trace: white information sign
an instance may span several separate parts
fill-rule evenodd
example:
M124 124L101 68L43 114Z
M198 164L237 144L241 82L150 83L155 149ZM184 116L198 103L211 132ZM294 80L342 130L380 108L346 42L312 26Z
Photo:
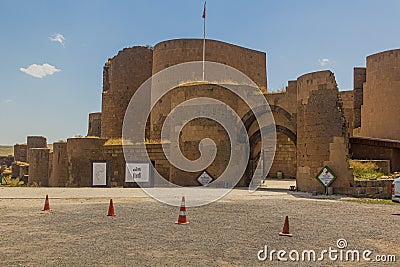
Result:
M204 186L208 185L213 179L205 170L198 178L199 183L203 185Z
M92 166L92 176L93 174L92 181L93 181L92 184L94 186L106 186L107 184L107 163L105 162L94 162Z
M334 173L327 167L324 167L320 172L317 177L324 186L326 187L330 185L336 177Z
M150 182L150 171L149 164L147 163L127 163L126 166L125 182L130 183L137 182L146 183Z

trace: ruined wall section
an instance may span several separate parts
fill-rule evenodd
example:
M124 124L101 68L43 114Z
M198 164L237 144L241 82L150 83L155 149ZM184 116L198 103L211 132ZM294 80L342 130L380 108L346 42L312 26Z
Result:
M361 107L363 104L363 88L364 84L366 81L366 68L362 68L358 67L354 69L353 78L353 82L354 104L354 113L353 124L354 128L359 128L361 125Z
M27 139L27 147L28 151L27 156L27 162L30 163L30 155L29 150L33 148L47 148L47 140L45 137L41 136L28 136Z
M18 144L14 145L14 160L18 162L27 162L27 153L28 149L26 144Z
M88 131L87 136L96 137L101 137L101 116L102 116L101 112L96 112L98 113L91 113L89 114L89 118Z
M340 91L339 94L340 98L343 103L343 109L345 118L347 122L348 133L350 137L351 136L353 135L354 123L354 91L353 90L349 91Z
M105 143L108 139L96 138L71 138L67 140L68 168L68 179L65 186L74 187L92 187L91 165L92 161L101 161L105 159L102 152L102 148Z
M297 133L297 81L289 81L287 86L285 92L266 94L265 96L272 110L277 130L276 148L274 160L269 173L267 177L278 177L278 173L281 173L284 178L296 177L297 158L296 157L296 140L292 140L288 135L283 132L280 132L280 126L287 128L295 134Z
M153 49L146 47L133 47L131 48L126 48L121 51L114 57L107 62L104 67L103 74L102 112L101 115L101 137L106 138L122 138L122 125L126 109L132 97L140 85L150 77L151 77L152 71Z
M25 162L18 162L16 161L12 163L11 168L11 177L14 178L19 178L20 180L24 178L24 176L30 175L29 174L29 164L28 164Z
M49 186L56 187L65 187L68 179L68 164L67 143L65 142L58 142L53 144L52 163L52 167L51 174L49 180Z
M48 186L49 179L50 155L50 149L46 148L31 148L28 153L30 162L29 163L29 174L28 183L31 184L36 183L42 186Z
M343 104L340 98L335 78L333 73L329 71L322 71L304 75L298 78L298 91L297 148L297 186L300 191L316 191L323 192L324 188L315 178L320 170L327 165L335 172L338 178L333 184L334 192L339 193L351 193L348 188L353 180L352 172L349 167L348 160L348 136L347 123L344 117Z
M363 104L361 108L361 128L354 134L358 136L383 139L400 140L400 116L396 115L400 113L400 106L398 102L400 98L400 49L396 50L391 50L372 55L367 57L366 80L363 87Z

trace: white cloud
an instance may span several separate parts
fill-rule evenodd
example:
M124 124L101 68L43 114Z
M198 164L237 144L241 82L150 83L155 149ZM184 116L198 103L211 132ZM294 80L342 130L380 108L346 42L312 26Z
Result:
M49 38L52 42L56 42L60 43L64 48L64 43L66 39L65 39L63 35L59 33L55 33L57 34L54 34L50 37Z
M13 100L11 99L5 99L2 101L6 104L10 104L13 103Z
M27 68L20 68L20 71L25 73L36 78L42 78L48 75L51 75L57 72L60 72L61 70L56 68L56 67L46 63L41 65L33 64L31 65Z
M330 59L324 58L322 59L320 59L318 60L321 66L325 66L331 63Z

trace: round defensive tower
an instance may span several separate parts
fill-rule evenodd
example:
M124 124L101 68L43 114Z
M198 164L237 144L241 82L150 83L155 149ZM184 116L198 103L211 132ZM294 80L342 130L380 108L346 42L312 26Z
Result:
M49 186L57 187L61 187L65 186L68 179L68 164L67 143L65 142L57 142L53 144L53 151L52 170L51 175L49 178Z
M108 60L105 64L103 72L103 85L102 102L101 125L101 136L105 138L121 138L122 134L122 125L126 109L132 97L140 85L150 77L152 73L152 68L153 50L149 47L133 47L131 48L126 48L118 52L116 56Z
M48 186L50 171L49 166L50 168L50 149L46 148L31 148L28 153L30 161L28 183L31 184L36 183L42 186Z
M237 69L245 74L257 84L265 93L267 89L266 66L266 54L262 52L215 40L206 40L205 56L205 60L224 64ZM203 60L203 39L176 39L160 42L154 47L153 58L153 75L158 72L169 67L180 63Z
M400 115L400 107L399 103L400 95L400 49L390 50L368 56L367 58L366 81L363 88L363 104L361 108L361 125L360 132L356 135L367 137L396 140L400 140Z
M360 136L384 139L400 140L400 116L396 116L400 113L400 107L399 103L400 97L400 49L390 50L375 54L367 57L367 67L366 82L364 88L363 104L361 108L361 123Z

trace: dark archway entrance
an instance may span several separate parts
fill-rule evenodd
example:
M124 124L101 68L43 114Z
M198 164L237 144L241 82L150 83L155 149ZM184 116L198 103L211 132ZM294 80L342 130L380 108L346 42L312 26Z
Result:
M268 177L276 178L280 174L285 178L295 178L297 165L296 163L297 127L295 118L288 112L284 109L278 106L270 106L273 114L275 119L276 141L276 146L275 157L269 173ZM259 129L252 133L249 139L250 143L250 157L246 173L247 179L247 183L249 183L254 173L261 156L261 134ZM248 133L253 124L256 123L256 116L260 116L264 113L269 111L255 109L252 113L251 111L245 114L242 119Z

